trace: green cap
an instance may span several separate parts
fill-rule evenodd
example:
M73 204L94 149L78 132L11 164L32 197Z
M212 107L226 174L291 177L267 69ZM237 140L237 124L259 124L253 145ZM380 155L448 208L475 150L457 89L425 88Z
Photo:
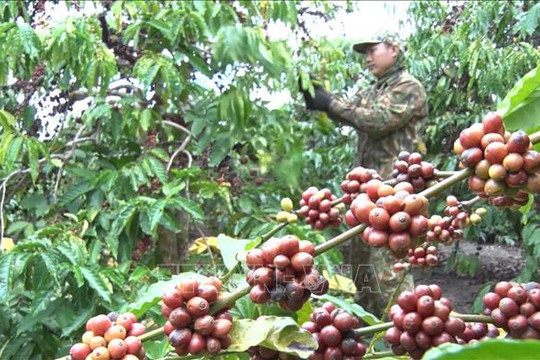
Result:
M391 45L395 45L402 50L402 41L397 33L385 32L374 36L362 42L357 43L353 45L353 50L360 53L365 54L368 48L372 45L378 44L383 42Z

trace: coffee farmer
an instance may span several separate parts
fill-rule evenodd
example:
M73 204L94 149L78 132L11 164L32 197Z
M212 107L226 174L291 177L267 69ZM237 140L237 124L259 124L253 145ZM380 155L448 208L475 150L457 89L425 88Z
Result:
M319 85L314 86L315 93L313 97L306 90L302 89L307 109L325 111L331 119L342 124L354 127L358 133L357 164L367 168L376 169L384 179L390 178L394 161L401 150L414 151L419 150L423 143L419 139L420 122L428 113L425 90L422 84L406 70L404 50L396 35L386 33L364 42L354 44L353 50L365 56L366 65L371 73L376 79L366 91L361 90L349 101L340 99ZM351 244L350 259L357 288L357 301L370 311L380 316L389 297L397 284L399 276L391 271L394 260L387 249L368 249L363 240L359 239ZM412 288L412 276L408 275L402 288Z

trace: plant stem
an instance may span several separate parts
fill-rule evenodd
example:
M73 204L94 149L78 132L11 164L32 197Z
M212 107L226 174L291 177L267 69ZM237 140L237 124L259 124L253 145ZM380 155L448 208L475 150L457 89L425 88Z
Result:
M466 314L456 314L458 313L451 315L452 316L460 319L466 322L474 322L491 323L492 321L491 317L486 315Z
M281 223L277 225L267 233L261 236L261 243L265 242L269 239L275 234L288 225L287 223ZM240 261L236 261L238 262L222 277L220 279L223 283L227 282L233 274L237 272L241 265ZM256 246L260 245L260 243L259 242Z
M381 320L386 320L384 319L388 317L388 313L392 305L394 304L397 297L400 291L402 285L409 271L403 270L401 276L397 285L393 292L391 297L388 302L386 306L383 314Z
M467 201L462 202L461 205L462 206L465 208L469 209L476 204L481 201L483 199L478 196L477 196L472 199Z
M459 171L435 171L434 176L434 177L438 179L443 178L447 178L451 176L456 174Z
M360 336L368 335L387 330L388 329L394 326L392 322L387 322L361 328L355 330L355 333ZM458 318L466 322L476 322L491 323L492 321L491 316L472 314L457 314L457 313L450 316Z
M218 300L214 302L210 309L210 314L214 314L218 312L223 309L231 307L238 299L245 295L249 293L251 289L251 286L247 285L246 286L238 289L225 298Z
M287 223L280 223L280 224L276 226L267 233L261 236L262 242L265 242L282 229L286 227L289 224Z
M162 334L164 333L164 329L163 327L159 327L159 328L152 330L146 333L139 336L138 335L138 339L142 342Z
M363 360L366 359L376 359L388 357L394 357L394 355L392 351L385 351L383 352L369 353L362 357Z
M401 276L397 285L388 301L383 313L381 320L383 321L388 317L388 313L390 308L395 301L399 293L406 276L409 272L404 270L403 269ZM376 336L372 337L372 338L368 347L368 353L372 352L374 345L375 347Z
M437 196L441 192L461 181L465 179L474 173L474 169L467 168L457 172L453 175L447 178L431 187L424 190L417 195L428 197L433 197Z
M343 202L343 197L341 197L336 199L332 201L331 200L331 205L334 206L339 204Z
M386 323L381 323L374 325L366 327L361 328L354 330L357 335L362 336L384 331L394 326L392 322L384 322Z
M540 142L540 131L534 133L529 135L529 138L532 143L535 144Z
M366 226L365 224L360 224L329 240L315 247L315 256L319 255L341 244L355 236L363 232Z

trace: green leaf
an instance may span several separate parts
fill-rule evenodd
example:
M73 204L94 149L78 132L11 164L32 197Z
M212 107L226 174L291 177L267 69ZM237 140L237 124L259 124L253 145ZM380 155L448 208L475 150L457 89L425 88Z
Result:
M32 224L26 221L16 221L9 226L6 232L9 235L16 233L24 229L29 226L32 226Z
M313 308L311 303L310 301L306 301L303 305L303 306L300 310L296 312L297 318L297 323L301 325L302 324L306 322L310 321L310 317L312 312L313 312Z
M137 295L137 300L130 304L126 305L123 311L131 311L139 318L141 317L161 300L164 292L166 289L177 284L180 279L189 278L193 278L199 281L206 279L207 278L197 273L189 272L184 273L172 276L170 280L157 282L147 287L142 288Z
M16 136L12 141L9 146L9 148L5 162L6 170L9 171L11 170L15 162L19 159L19 155L23 144L23 137L19 136Z
M143 131L147 131L150 127L152 124L152 110L147 108L140 113L140 124Z
M14 130L13 129L14 124L15 126L16 120L11 114L4 110L0 110L0 124L3 128L4 133L5 132Z
M236 301L234 308L231 309L230 312L232 316L242 319L251 319L255 320L260 314L259 313L258 306L250 300L249 296L244 296Z
M150 232L154 232L161 219L163 215L164 209L167 203L165 200L157 200L148 210L148 216L150 220Z
M12 272L13 270L12 266L13 262L13 258L12 254L4 254L0 255L0 301L5 302L10 292Z
M11 359L15 359L11 357L16 354L18 350L19 350L23 347L26 342L27 344L29 340L28 338L24 336L19 336L21 337L15 337L9 340L8 341L4 348L0 351L0 358L8 360Z
M339 298L326 294L322 296L313 296L316 298L325 301L329 301L333 303L342 309L350 313L355 315L363 320L366 324L371 325L382 323L377 317L370 313L366 311L359 305L355 303L351 304Z
M534 200L534 196L533 194L529 194L529 199L527 204L521 207L520 207L519 211L523 214L526 214L530 212L535 202Z
M479 291L474 301L473 306L473 312L475 313L479 313L483 310L484 306L483 301L483 296L487 293L491 291L491 289L494 284L494 282L487 282L489 283L483 285L481 289Z
M217 240L217 246L221 253L221 256L224 263L228 270L231 270L238 262L237 258L237 254L245 249L245 248L251 241L249 240L235 239L227 236L223 234L219 234Z
M28 160L30 169L30 173L33 181L35 182L39 174L38 152L38 148L35 142L33 141L27 141L26 143L25 141L26 148L28 155Z
M307 358L311 353L317 349L317 343L310 333L303 329L291 318L287 317L265 316L260 316L257 320L245 319L234 320L231 335L233 342L226 352L241 352L245 351L251 347L259 345L304 358Z
M149 162L152 169L152 170L156 176L162 183L166 183L167 181L167 175L166 170L164 166L157 158L153 157L149 157Z
M88 181L79 179L75 179L79 181L75 183L75 184L68 188L68 190L59 197L58 202L59 206L65 206L69 204L82 195L94 189L94 186Z
M85 267L81 267L81 271L84 277L88 283L90 287L94 289L102 300L109 304L111 300L110 296L112 293L112 288L110 284L101 275L98 271L92 268Z
M146 351L146 356L150 359L161 359L165 358L167 354L173 348L169 344L167 336L161 339L153 341L146 341L144 344L144 348Z
M142 277L150 272L147 268L142 266L138 266L131 274L129 278L129 281L135 281L141 279Z
M497 339L483 341L472 345L445 344L431 349L421 358L424 360L483 360L487 359L491 360L522 359L537 359L540 352L540 342L532 340L521 341Z
M519 80L510 91L499 105L498 109L502 114L506 126L512 131L519 129L523 129L530 132L537 130L540 126L538 120L540 117L540 65L528 73Z
M178 209L185 211L196 220L204 220L204 214L200 206L196 203L188 199L183 197L177 196L168 203Z
M62 329L62 336L67 337L65 336L70 336L74 333L79 329L83 327L87 320L94 315L95 310L94 303L92 305L82 309L78 315L73 319L70 325Z
M138 60L134 68L134 73L140 80L147 89L151 85L159 71L161 67L161 65L152 55L146 54Z
M58 310L54 308L58 306L59 299L52 302L50 299L53 298L55 292L54 288L34 293L33 304L37 304L32 307L30 314L29 312L22 320L20 325L17 329L17 334L21 334L35 327L35 325L42 322L46 318L56 311Z

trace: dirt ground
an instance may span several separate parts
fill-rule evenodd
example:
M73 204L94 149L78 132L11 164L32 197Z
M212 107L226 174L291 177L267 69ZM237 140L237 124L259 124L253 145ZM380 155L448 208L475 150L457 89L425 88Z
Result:
M459 276L455 270L449 273L444 270L444 263L452 250L451 247L439 247L439 265L431 270L423 271L414 269L413 273L415 280L415 284L429 284L434 283L440 285L443 291L443 295L451 300L455 311L470 313L472 309L473 302L482 286L489 281L495 281L510 280L519 274L523 268L523 264L521 260L521 250L519 246L514 247L499 245L482 245L482 249L479 252L479 260L482 267L475 276ZM478 243L462 242L461 248L466 255L476 255Z

